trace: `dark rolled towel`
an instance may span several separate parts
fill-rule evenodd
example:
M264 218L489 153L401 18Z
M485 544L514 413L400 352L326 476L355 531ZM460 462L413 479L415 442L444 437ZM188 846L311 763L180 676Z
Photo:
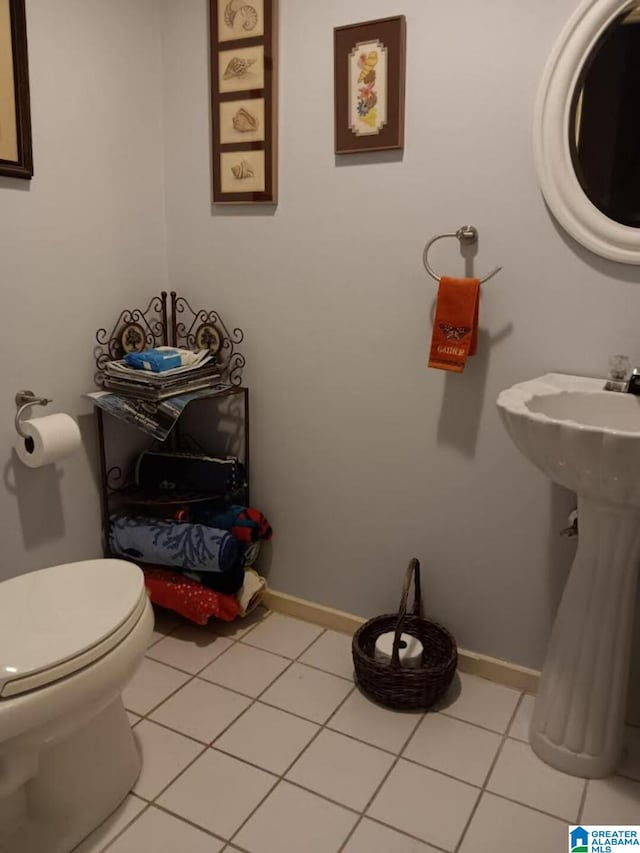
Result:
M188 491L221 496L233 494L244 485L244 468L236 458L221 458L175 453L144 451L138 458L135 471L135 480L137 485L146 491L166 493Z
M208 589L220 594L229 595L234 595L240 590L244 583L244 578L245 572L244 565L241 565L227 572L206 572L184 571L183 575L198 582Z
M205 573L220 574L237 570L242 564L242 552L235 538L228 532L199 524L193 524L163 519L156 519L119 513L110 518L109 546L114 554L146 562Z

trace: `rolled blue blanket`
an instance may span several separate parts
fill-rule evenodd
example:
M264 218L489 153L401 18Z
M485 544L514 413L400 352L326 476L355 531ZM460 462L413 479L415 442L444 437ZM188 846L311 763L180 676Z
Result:
M192 571L221 573L234 570L241 564L242 554L238 543L231 533L202 525L119 513L111 516L109 542L112 553L144 562L176 567Z

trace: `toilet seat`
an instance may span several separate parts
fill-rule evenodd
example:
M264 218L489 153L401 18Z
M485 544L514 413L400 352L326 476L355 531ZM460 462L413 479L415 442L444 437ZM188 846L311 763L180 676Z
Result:
M144 611L147 599L143 575L138 567L124 560L104 559L67 564L37 571L0 583L0 701L49 684L81 669L109 652L131 632Z

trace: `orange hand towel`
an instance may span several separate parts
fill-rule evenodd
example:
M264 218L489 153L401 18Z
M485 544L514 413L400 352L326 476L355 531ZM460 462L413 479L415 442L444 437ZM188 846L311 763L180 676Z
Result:
M479 290L479 279L465 278L461 279L442 277L439 284L436 311L429 360L429 367L462 373L468 356L476 354L477 343Z

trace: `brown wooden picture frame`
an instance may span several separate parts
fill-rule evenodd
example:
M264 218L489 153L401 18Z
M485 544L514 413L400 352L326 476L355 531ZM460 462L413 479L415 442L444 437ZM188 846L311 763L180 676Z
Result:
M396 16L334 28L335 137L335 154L343 154L400 149L404 148L404 120L406 41L406 16Z
M212 145L213 177L213 200L214 204L277 203L277 0L210 0Z
M0 0L0 176L27 179L32 179L33 171L28 64L25 0Z

